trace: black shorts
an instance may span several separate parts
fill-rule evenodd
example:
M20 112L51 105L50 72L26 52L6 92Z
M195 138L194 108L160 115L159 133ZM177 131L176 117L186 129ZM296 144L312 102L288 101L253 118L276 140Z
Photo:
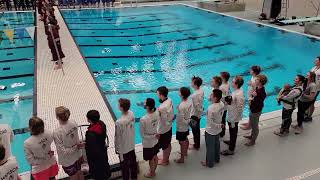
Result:
M159 143L159 149L161 148L163 150L167 149L170 144L171 144L172 134L172 127L169 131L163 134L160 134Z
M180 141L184 141L187 140L187 136L189 135L189 131L183 132L178 132L177 130L176 135L176 140Z
M156 144L154 147L150 148L143 148L143 159L146 161L152 160L152 158L158 154L159 150L159 144Z

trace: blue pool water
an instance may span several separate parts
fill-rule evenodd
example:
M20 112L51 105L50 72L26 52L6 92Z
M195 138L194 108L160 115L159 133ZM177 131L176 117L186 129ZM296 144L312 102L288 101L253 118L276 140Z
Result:
M280 30L193 8L181 5L166 6L116 9L72 10L66 10L62 11L65 20L82 53L101 88L104 92L115 116L119 117L120 113L117 108L117 100L121 97L130 99L132 103L132 108L137 120L144 115L145 111L141 105L145 98L149 97L156 98L155 90L160 86L165 85L170 89L169 97L173 99L175 106L179 104L178 89L183 86L190 86L191 77L195 75L202 77L205 83L203 88L207 97L211 88L209 87L212 76L218 75L222 71L228 71L232 76L241 74L247 82L250 78L248 70L252 65L261 65L264 73L270 78L266 88L268 95L263 112L269 112L280 109L275 100L275 96L284 83L292 83L295 75L299 73L305 74L312 66L314 57L318 55L320 47L319 40L311 39L305 36ZM137 130L135 143L140 143L141 139ZM248 116L248 108L246 107L243 115ZM202 128L205 122L203 117L202 122ZM136 128L139 129L139 123L136 123ZM206 98L205 107L208 103ZM244 90L248 89L244 85Z
M28 127L28 119L31 117L33 109L33 91L34 69L34 42L28 33L24 28L34 26L33 12L25 12L21 13L4 13L0 15L0 34L2 41L0 41L0 85L6 86L7 90L0 90L0 124L9 124L16 134L12 146L12 153L17 158L19 166L19 172L22 173L30 170L30 168L24 157L23 146L23 141L31 135L23 130ZM10 39L2 30L14 30L14 34L13 39ZM20 95L20 100L17 104L13 100L13 96ZM20 85L16 86L18 82Z

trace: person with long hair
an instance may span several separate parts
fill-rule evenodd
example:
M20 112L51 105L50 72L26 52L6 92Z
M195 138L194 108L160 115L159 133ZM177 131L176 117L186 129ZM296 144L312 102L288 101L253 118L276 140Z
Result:
M31 135L24 143L24 150L26 159L31 167L31 174L34 180L53 180L58 173L59 170L54 153L51 148L51 145L53 141L53 136L51 131L45 129L43 120L38 117L32 117L29 121L29 127Z
M150 98L147 98L144 103L144 108L146 109L146 113L140 120L140 134L142 139L143 151L143 158L144 160L149 162L149 171L143 175L145 176L143 177L150 178L151 178L155 176L158 163L158 159L157 155L159 151L158 142L157 127L160 118L158 113L156 110L155 103L154 99Z
M306 80L307 78L305 90L303 92L298 102L298 107L297 120L298 124L292 127L295 129L295 134L301 134L303 131L303 123L305 118L305 114L308 109L312 104L316 95L317 91L316 80L316 74L313 72L308 72L307 75Z

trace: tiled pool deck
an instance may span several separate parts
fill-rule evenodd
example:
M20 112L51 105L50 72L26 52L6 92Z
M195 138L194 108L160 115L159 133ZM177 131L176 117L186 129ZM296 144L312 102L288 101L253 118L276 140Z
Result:
M56 120L54 111L55 107L63 105L71 109L71 118L77 121L78 125L87 124L85 115L88 110L93 109L97 109L101 114L101 119L107 124L110 143L109 153L109 160L110 164L115 164L119 163L118 157L114 152L114 120L101 93L67 27L58 9L55 8L56 17L60 26L60 37L63 50L66 56L63 67L66 75L63 75L62 71L53 69L53 62L50 61L51 55L48 47L43 24L41 21L37 20L37 65L36 69L37 79L37 112L38 116L44 119L46 127L50 129L54 129L59 125ZM292 173L287 172L282 174L277 169L274 175L265 173L259 167L259 163L265 161L269 162L273 159L273 164L262 165L261 168L272 168L274 165L280 169L285 166L287 162L279 162L279 166L277 159L280 150L290 150L292 144L299 143L303 144L302 137L309 138L311 130L295 140L292 138L287 138L282 141L283 145L290 144L288 146L277 149L276 145L280 140L271 133L281 124L280 111L264 114L262 118L263 120L260 124L262 130L261 137L256 147L248 150L242 145L244 140L240 137L237 153L234 157L226 158L222 159L223 165L218 165L215 171L206 171L199 165L199 161L203 159L204 152L204 148L199 152L191 152L185 165L170 165L170 167L159 168L157 179L192 179L197 178L208 179L215 178L233 179L232 173L228 173L228 170L233 171L233 175L237 174L238 179L250 179L254 180L259 179L282 179L295 175L294 173L302 173L311 168L318 168L310 165L314 162L303 168L297 168L291 164L283 170L294 168ZM227 14L250 20L257 21L258 11L249 10L244 12L227 13ZM140 179L144 179L143 174L147 169L147 164L142 159L142 149L141 145L137 145L136 150L141 167ZM175 158L179 149L177 141L173 140L173 149L172 158ZM296 26L286 26L284 29L301 32L301 28ZM317 107L314 125L319 124L318 119L320 112ZM251 175L246 175L250 168L258 167ZM63 178L65 175L61 168L58 178ZM255 158L258 158L265 155L260 162L255 162ZM241 160L241 153L250 160ZM273 152L278 153L274 158L265 156L272 155ZM263 149L268 147L269 142L274 149ZM144 3L140 5L154 5L154 3ZM243 167L243 163L250 163L247 167ZM27 173L23 179L30 179ZM303 151L303 146L296 151ZM236 160L233 164L227 161ZM188 5L196 5L192 1ZM171 2L163 4L170 4L176 2ZM246 132L240 131L240 135ZM313 128L312 133L317 130ZM288 153L294 156L296 154ZM299 162L297 157L295 161ZM288 139L288 142L283 142Z

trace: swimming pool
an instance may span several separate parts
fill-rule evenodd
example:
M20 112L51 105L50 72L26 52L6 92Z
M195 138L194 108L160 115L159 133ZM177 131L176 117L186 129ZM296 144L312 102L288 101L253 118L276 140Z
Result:
M191 77L195 75L202 77L205 83L203 87L207 98L210 88L210 79L222 71L228 71L233 76L238 74L244 76L246 82L250 79L249 68L253 65L261 65L264 73L270 78L266 88L268 95L263 112L269 112L280 109L275 100L275 96L284 83L288 82L292 83L294 76L298 73L305 74L312 66L314 57L318 55L320 47L319 40L301 35L249 22L226 16L182 5L171 5L167 6L155 6L135 8L105 9L63 10L62 13L67 25L101 88L105 94L115 116L119 117L120 113L117 108L117 100L122 97L130 99L132 103L132 109L137 119L136 128L138 131L139 126L139 118L143 116L145 112L142 105L146 97L156 98L156 88L165 84L170 90L169 97L173 99L174 106L178 105L179 99L177 90L183 86L190 86ZM141 139L139 134L136 130L136 143L140 143ZM248 116L248 107L245 107L244 115ZM205 122L204 117L201 122L203 128ZM208 102L206 98L205 103L206 108Z
M33 92L34 70L34 42L33 40L25 28L34 26L33 12L11 12L9 13L4 13L0 15L0 30L1 34L0 49L0 85L8 87L6 90L0 90L0 123L9 124L14 131L15 135L12 145L12 153L17 158L19 166L19 173L25 172L30 170L30 167L24 157L23 146L24 141L30 136L27 130L28 124L28 120L31 116L33 111ZM19 101L15 103L14 98L15 96L19 96ZM13 32L13 36L11 40L10 33ZM7 34L3 32L7 30Z

